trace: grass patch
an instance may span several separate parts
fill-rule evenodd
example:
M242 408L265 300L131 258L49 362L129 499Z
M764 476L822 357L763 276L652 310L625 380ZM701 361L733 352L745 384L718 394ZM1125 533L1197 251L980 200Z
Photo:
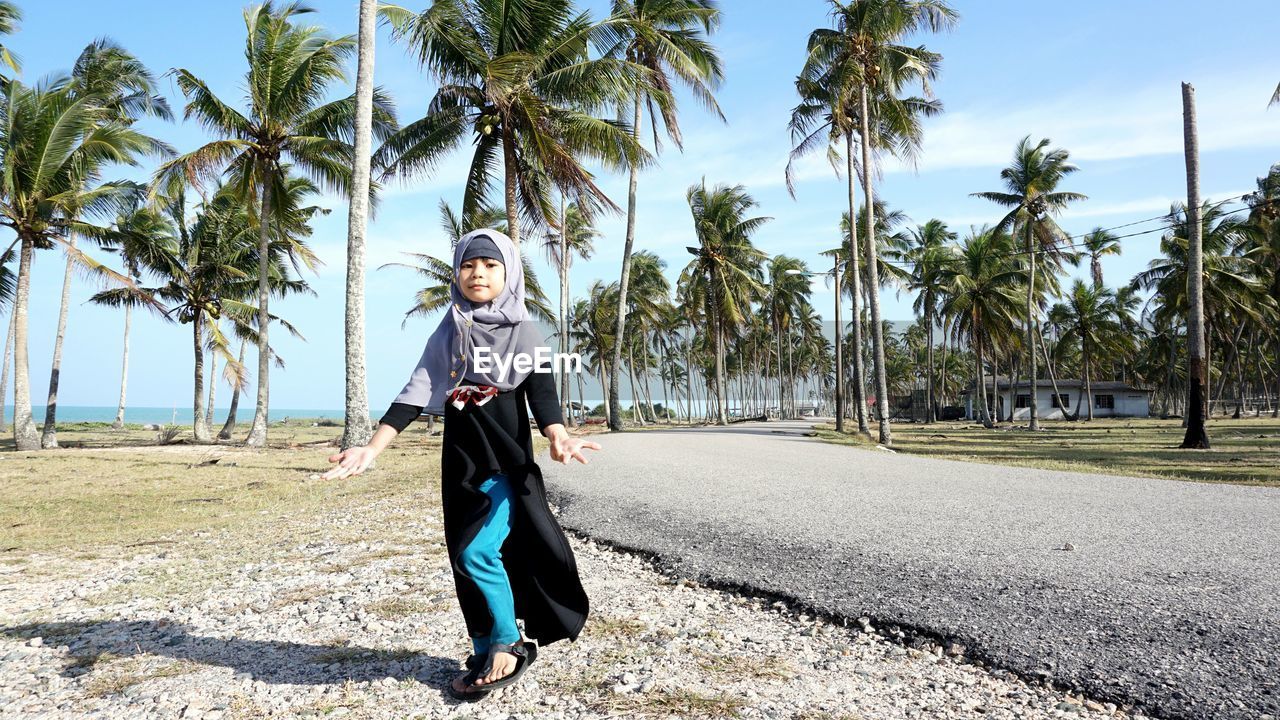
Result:
M648 625L637 618L621 618L606 616L598 616L593 614L588 620L591 625L591 631L592 635L603 634L629 638L638 636L648 629Z
M682 717L713 718L740 718L740 710L748 704L745 699L721 693L706 695L689 690L679 689L675 690L657 690L647 693L630 693L622 695L609 694L603 697L590 699L586 704L594 710L627 715L650 715L663 717L674 715Z
M304 427L271 429L271 448L259 450L227 445L181 445L158 447L129 438L131 431L59 426L60 450L0 454L0 493L7 501L0 505L0 549L11 553L58 549L78 550L86 559L104 545L133 546L137 552L154 545L161 548L192 532L214 528L248 529L275 518L302 516L412 491L438 489L439 463L423 462L424 456L439 456L441 437L427 437L425 432L409 431L379 457L376 468L345 480L312 479L333 466L326 460L337 448L305 443L323 443L335 437L333 429Z
M421 601L399 597L391 597L377 601L365 607L368 611L386 619L397 619L416 614L440 610L447 606L443 603L432 604Z
M1215 419L1207 423L1212 449L1207 451L1177 449L1185 432L1178 420L1135 418L1071 422L1051 420L1042 422L1042 431L1034 433L1005 425L989 430L976 423L894 424L893 429L893 448L900 452L932 457L1047 469L1221 483L1271 486L1280 485L1280 420L1267 418ZM836 434L832 422L816 425L820 440L858 446L871 446L871 440L855 433Z
M709 653L694 646L687 650L696 657L698 666L708 673L721 674L747 675L756 678L763 679L790 680L796 676L793 666L783 658L775 656L743 656L724 653Z
M95 672L86 684L84 690L85 694L91 697L105 697L120 693L132 686L150 680L187 674L199 670L202 666L194 661L184 660L176 660L157 667L144 669L139 667L153 661L147 658L139 657L112 663L99 672Z

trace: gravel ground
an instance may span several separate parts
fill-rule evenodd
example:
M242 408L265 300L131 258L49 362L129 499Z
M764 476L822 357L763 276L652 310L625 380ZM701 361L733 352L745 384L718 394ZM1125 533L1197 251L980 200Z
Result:
M834 620L864 617L892 637L932 639L989 665L1167 718L1275 718L1280 706L1280 490L1038 470L933 459L825 443L806 436L806 422L774 422L599 435L602 447L585 467L546 466L549 496L563 507L562 525L608 544L653 555L665 570L716 586L775 596Z
M7 718L252 718L267 716L346 718L548 718L719 717L808 719L1143 717L968 663L953 648L896 645L864 623L835 623L798 612L783 602L713 589L660 572L648 558L570 536L593 610L580 639L546 647L523 681L476 703L458 703L444 692L469 649L443 545L437 498L426 491L318 517L279 518L254 532L198 531L135 548L31 556L0 565L0 715Z

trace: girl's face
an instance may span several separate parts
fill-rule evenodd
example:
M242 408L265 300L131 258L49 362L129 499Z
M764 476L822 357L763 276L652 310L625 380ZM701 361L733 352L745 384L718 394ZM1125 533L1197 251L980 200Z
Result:
M472 258L461 263L458 276L458 282L464 296L473 303L484 303L492 300L500 295L505 286L505 267L503 263L491 258Z

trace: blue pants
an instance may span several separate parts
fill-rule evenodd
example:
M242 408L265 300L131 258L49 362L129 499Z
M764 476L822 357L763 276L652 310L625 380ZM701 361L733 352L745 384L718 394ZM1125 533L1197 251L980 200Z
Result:
M490 643L513 643L522 639L516 623L514 601L510 584L502 559L501 547L511 530L512 491L509 480L504 474L498 473L482 482L479 489L491 498L489 513L482 528L460 554L459 563L474 579L485 598L493 623L490 635L472 637L474 653L487 654Z

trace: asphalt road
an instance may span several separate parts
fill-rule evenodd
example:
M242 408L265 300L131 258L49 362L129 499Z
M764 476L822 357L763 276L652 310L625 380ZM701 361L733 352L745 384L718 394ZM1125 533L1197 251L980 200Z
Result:
M592 436L604 450L587 452L591 463L566 467L541 457L550 500L560 506L561 525L614 545L653 554L670 570L695 579L787 597L825 613L850 618L869 616L876 627L895 626L963 643L966 654L1029 677L1046 676L1102 700L1132 703L1147 714L1171 718L1280 718L1280 489L1220 485L1027 469L932 459L829 444L804 436L811 422L774 422L714 428L640 431Z

